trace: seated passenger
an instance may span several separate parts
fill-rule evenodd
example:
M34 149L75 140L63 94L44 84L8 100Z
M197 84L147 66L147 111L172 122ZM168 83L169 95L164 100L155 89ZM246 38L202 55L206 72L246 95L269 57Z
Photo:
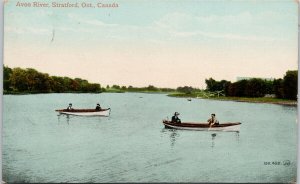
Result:
M176 111L173 117L172 115L172 121L170 122L175 123L181 123L181 121L178 117L179 113L177 112Z
M99 111L101 110L101 107L99 103L97 103L97 105L95 109Z
M215 114L211 114L211 118L207 120L209 125L211 126L215 125L219 125L219 121L217 120L215 116L217 116Z
M73 110L72 105L72 103L69 103L69 107L68 105L67 110Z

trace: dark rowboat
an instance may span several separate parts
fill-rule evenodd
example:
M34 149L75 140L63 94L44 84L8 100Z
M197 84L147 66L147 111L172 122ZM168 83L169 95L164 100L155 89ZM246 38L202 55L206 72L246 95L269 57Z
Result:
M162 122L165 126L167 128L180 129L189 130L193 130L212 131L239 131L241 123L240 122L232 123L224 123L217 125L210 126L208 123L186 123L188 122L180 123L172 123L171 121L163 120L163 122Z
M86 116L109 116L110 114L110 108L106 109L97 110L93 109L73 109L69 110L67 109L63 109L55 110L61 114L73 115Z

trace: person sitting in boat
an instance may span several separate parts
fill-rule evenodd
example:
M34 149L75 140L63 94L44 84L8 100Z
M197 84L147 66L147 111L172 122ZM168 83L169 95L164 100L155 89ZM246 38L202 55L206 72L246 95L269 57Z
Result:
M174 116L172 116L172 123L181 123L181 121L178 117L179 113L177 111L176 113L175 111Z
M213 126L214 125L219 125L219 121L217 120L215 116L217 116L215 114L211 114L211 118L207 120L209 125Z
M99 111L101 110L101 107L99 103L97 103L97 105L95 109Z
M72 105L72 103L69 103L69 107L68 105L67 110L73 110Z

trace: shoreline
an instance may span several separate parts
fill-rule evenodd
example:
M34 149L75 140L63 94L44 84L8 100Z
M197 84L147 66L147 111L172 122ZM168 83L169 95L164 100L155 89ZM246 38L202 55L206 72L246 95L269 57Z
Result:
M297 101L291 100L281 99L266 97L251 98L249 97L213 97L209 98L205 97L196 97L192 95L188 95L180 94L178 96L175 94L170 94L167 96L171 97L182 98L201 99L213 100L222 101L232 101L237 102L256 103L262 103L279 105L292 106L298 107L297 106Z
M225 101L243 102L252 103L263 103L279 105L293 106L297 107L297 101L291 100L281 99L266 97L251 98L249 97L213 97L209 98L205 97L198 97L193 94L185 94L177 93L173 94L169 92L165 92L157 91L158 92L152 91L106 91L104 92L71 92L55 93L57 92L43 93L4 93L3 91L3 95L26 95L47 94L91 94L112 93L132 93L161 94L165 94L169 97L181 98L202 99L212 100Z
M203 99L209 99L213 100L226 101L244 102L249 103L263 103L272 104L281 105L292 106L296 106L297 108L297 101L290 101L292 102L286 101L263 101L251 100L239 99L241 100L236 99L238 100L230 99L225 99L209 98L200 98Z

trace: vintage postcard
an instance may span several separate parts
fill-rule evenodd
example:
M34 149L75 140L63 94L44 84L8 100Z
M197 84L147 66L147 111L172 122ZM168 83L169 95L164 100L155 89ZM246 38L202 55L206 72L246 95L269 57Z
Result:
M4 5L3 119L2 172L2 183L163 183L293 183L297 182L297 137L298 133L297 112L298 66L298 2L294 0L218 0L214 1L198 0L166 0L162 1L134 0L5 0Z

